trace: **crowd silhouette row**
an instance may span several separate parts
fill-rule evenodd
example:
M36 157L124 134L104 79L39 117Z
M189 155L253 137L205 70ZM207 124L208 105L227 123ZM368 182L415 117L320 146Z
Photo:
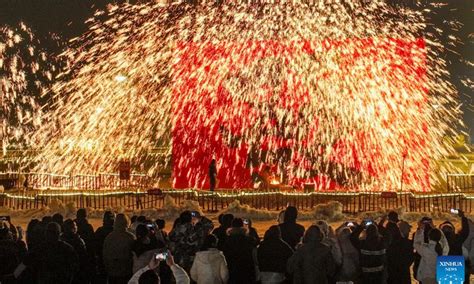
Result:
M78 209L75 220L64 220L61 214L30 220L24 237L22 227L15 227L6 215L0 225L0 283L196 283L200 284L227 283L322 283L412 283L412 277L424 284L436 283L436 257L442 255L464 255L466 260L466 284L470 270L470 243L474 238L470 232L471 223L460 210L458 214L462 225L458 233L453 223L447 221L436 227L430 217L423 217L412 235L410 223L400 220L397 212L391 212L380 220L364 219L359 222L348 220L335 229L322 219L306 229L297 222L298 212L295 207L289 206L279 214L277 222L268 228L261 240L250 219L237 218L231 214L219 215L219 226L215 227L212 221L197 211L183 211L175 221L169 233L165 229L165 221L161 219L151 220L143 216L133 216L130 221L126 215L106 211L103 216L103 225L94 231L93 226L88 222L86 209Z

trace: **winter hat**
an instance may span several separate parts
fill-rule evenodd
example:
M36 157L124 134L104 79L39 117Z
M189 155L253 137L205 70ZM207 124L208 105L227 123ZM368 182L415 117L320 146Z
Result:
M240 218L236 218L232 220L232 228L242 228L243 226L243 220Z
M400 221L398 224L400 231L402 235L402 237L407 238L408 238L410 231L412 227L408 222L404 221Z

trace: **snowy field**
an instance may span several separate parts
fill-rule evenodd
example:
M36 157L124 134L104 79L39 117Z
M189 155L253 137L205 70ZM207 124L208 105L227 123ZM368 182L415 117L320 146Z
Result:
M252 220L255 227L261 236L272 225L277 223L278 211L272 211L252 208L246 205L243 205L237 200L230 204L228 208L218 212L208 213L202 211L197 202L188 200L184 200L180 204L176 204L172 198L165 198L164 208L136 210L130 210L123 207L107 208L117 213L124 213L129 216L138 215L144 215L152 219L161 218L167 221L166 229L170 229L175 218L184 210L195 210L200 212L214 221L215 225L218 227L217 216L223 213L231 213L235 216ZM330 202L326 204L320 204L314 207L313 210L299 211L298 222L307 227L319 220L325 220L330 223L333 227L337 227L345 221L359 221L367 217L377 219L389 213L381 207L378 211L364 212L354 215L347 215L342 212L342 204L335 202ZM28 222L33 218L41 219L43 216L61 213L65 219L70 218L75 218L75 213L78 209L75 203L64 204L57 200L53 200L50 205L40 209L18 210L14 210L6 208L0 208L0 215L9 215L15 225L19 225L25 228ZM459 226L458 217L452 214L442 213L421 213L405 212L404 208L397 209L401 219L410 222L416 228L416 222L424 216L428 216L432 217L436 225L448 219ZM90 223L96 228L101 225L104 210L96 210L88 207L88 212Z

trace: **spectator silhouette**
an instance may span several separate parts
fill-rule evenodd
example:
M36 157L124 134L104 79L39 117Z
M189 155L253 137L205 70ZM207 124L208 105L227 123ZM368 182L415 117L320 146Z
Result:
M198 237L196 233L195 235L194 228L192 222L192 216L190 211L185 211L181 213L178 221L176 221L176 225L174 229L170 232L169 237L170 241L173 242L174 252L173 251L175 262L187 271L191 268L193 262L194 254L199 250L198 243Z
M198 284L216 284L227 283L229 276L226 260L222 252L217 249L217 239L213 234L206 236L201 251L197 252L192 266L190 272L191 278Z
M134 235L127 231L129 225L127 217L123 214L118 214L115 220L113 230L105 239L103 246L103 258L105 267L108 275L108 283L113 284L127 283L132 275L132 266L133 262L132 253L132 247L135 239Z
M95 259L96 261L95 254L95 244L94 231L92 225L88 223L87 216L87 212L85 208L80 208L76 213L76 217L75 221L77 228L77 233L84 241L86 246L87 254L87 260L86 275L90 277L95 274L95 264L96 266ZM89 280L85 281L88 282Z
M26 236L26 240L27 246L29 250L33 250L40 245L44 237L41 233L42 231L41 226L41 222L37 219L33 219L28 223L27 227Z
M429 232L433 229L435 228L432 218L426 216L421 218L419 222L417 231L413 235L413 242L415 239L415 237L418 232L419 228L423 230L423 240L425 244L429 244ZM415 279L418 279L417 273L418 273L420 263L421 259L421 255L415 250L414 260L413 267L413 275ZM447 240L441 230L441 237L440 242L439 242L443 250L443 255L448 255L449 251L449 245Z
M387 267L388 277L387 281L389 284L393 283L394 284L398 283L402 284L406 283L407 284L411 284L410 267L414 260L414 254L413 245L411 241L403 237L399 228L395 222L389 222L386 227L387 232L391 239L390 245L388 246L387 253Z
M74 250L78 256L79 260L79 270L74 277L73 283L87 283L90 277L89 277L87 269L88 265L88 257L85 243L82 239L77 233L77 228L75 223L71 219L67 219L63 224L63 233L60 238L63 241L73 247Z
M210 187L210 191L214 191L216 187L217 177L216 159L212 159L210 164L209 167L209 173Z
M60 225L61 229L63 228L64 218L60 213L56 213L52 216L51 221L56 223Z
M440 243L442 234L440 230L434 229L429 230L428 236L429 242L427 243L424 242L424 234L425 232L423 223L421 224L415 235L414 242L414 247L419 255L421 256L420 263L418 267L417 276L417 280L424 284L433 284L437 283L436 276L436 261L438 256L445 255L443 252L443 249Z
M439 227L442 232L445 236L447 240L449 247L449 251L448 255L463 255L463 251L462 247L464 242L469 236L469 226L468 219L464 216L464 212L459 210L458 214L461 219L461 230L456 233L454 225L450 221L446 221L442 223ZM465 266L468 267L468 265Z
M231 227L234 216L231 214L226 214L222 216L222 220L221 224L218 228L214 229L213 234L217 237L218 241L218 250L222 250L226 240L228 236L227 234L227 230Z
M93 247L94 233L94 231L92 225L88 223L87 217L87 213L86 209L82 208L77 211L75 220L77 227L77 232L80 236L85 242L87 247L90 243L90 247Z
M133 257L133 273L134 273L146 265L151 258L156 251L157 253L158 245L156 239L153 233L148 229L147 225L139 224L136 229L136 239L132 247Z
M258 248L257 253L260 275L261 284L272 283L282 283L285 281L286 265L288 260L293 254L293 250L287 243L282 240L280 227L277 225L273 225L265 232L264 239Z
M157 219L156 221L155 219L156 227L155 236L158 242L161 243L159 246L165 246L168 242L169 240L167 232L165 230L165 220L161 219Z
M103 222L102 226L97 229L94 235L95 250L95 254L97 258L96 267L96 274L94 282L99 283L105 283L107 278L106 270L105 270L103 258L103 245L106 237L113 231L113 227L115 218L115 214L110 211L105 211L103 217Z
M193 257L197 251L202 247L205 239L207 235L209 235L212 231L214 227L213 222L209 219L207 217L203 216L197 211L193 211L192 214L192 221L194 233L197 242L195 247L195 251L192 252Z
M281 230L282 238L285 242L289 244L293 248L297 247L296 246L301 240L306 229L301 225L296 223L298 213L297 208L289 205L285 211L284 218L284 222L279 225Z
M250 283L255 283L257 279L257 264L255 243L254 239L248 236L246 231L243 227L243 220L239 218L235 218L232 222L232 226L229 230L229 235L224 245L223 250L228 265L229 273L229 284Z
M247 219L248 224L246 225L244 222L244 227L247 229L248 233L248 235L254 239L255 241L256 246L258 246L260 244L260 240L261 241L257 231L256 230L252 225L252 221L251 219Z
M316 222L316 224L320 229L321 233L323 234L323 238L322 243L329 247L331 250L332 255L335 262L338 267L342 264L342 256L341 249L340 247L333 229L327 222L323 220L320 220Z
M13 235L7 223L5 222L0 222L0 283L16 283L11 276L15 269L21 262L23 258L26 253L26 249L25 245L21 241L15 240Z
M342 262L336 275L336 280L343 282L350 282L348 281L356 282L359 276L360 265L359 264L359 253L350 240L350 237L352 232L350 228L345 225L336 231L337 235L337 239L341 250L342 258Z
M386 252L387 246L386 239L381 236L378 231L378 227L374 224L366 225L365 221L360 225L355 228L351 235L351 243L359 250L360 258L360 263L362 274L362 283L384 283L386 280ZM366 239L360 240L360 235L365 228Z
M314 225L309 227L304 236L302 245L298 247L298 248L288 261L287 268L288 272L293 275L293 283L298 284L302 283L307 284L313 283L324 284L329 283L328 279L334 277L336 266L329 247L328 247L322 243L323 235L318 226Z
M36 272L37 278L37 283L71 283L79 268L79 262L78 257L72 246L60 240L60 232L61 230L59 224L52 222L46 226L43 244L32 252L31 250L25 258L24 263L26 266L31 268Z

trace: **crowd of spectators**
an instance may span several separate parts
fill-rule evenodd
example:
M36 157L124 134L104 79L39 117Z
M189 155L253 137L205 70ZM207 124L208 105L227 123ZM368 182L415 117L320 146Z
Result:
M470 263L466 243L473 239L470 233L470 222L460 210L461 228L457 233L454 225L447 221L436 227L432 219L425 217L420 220L415 232L411 234L411 224L399 220L397 212L391 212L380 220L364 219L358 223L354 220L342 223L338 228L334 228L324 220L317 221L306 229L297 222L298 210L290 205L279 216L278 221L269 227L262 240L250 220L236 217L231 214L219 215L219 226L215 227L211 220L196 211L183 211L175 221L169 233L165 231L165 220L151 220L143 216L133 216L130 221L127 215L106 211L103 216L103 225L95 230L88 221L86 209L78 209L75 220L65 219L59 214L31 220L28 224L25 237L21 228L14 226L8 218L0 222L0 283L166 283L196 283L200 284L227 283L305 283L412 283L412 276L423 284L436 283L436 258L441 255L464 255L466 259L466 276L468 280Z

